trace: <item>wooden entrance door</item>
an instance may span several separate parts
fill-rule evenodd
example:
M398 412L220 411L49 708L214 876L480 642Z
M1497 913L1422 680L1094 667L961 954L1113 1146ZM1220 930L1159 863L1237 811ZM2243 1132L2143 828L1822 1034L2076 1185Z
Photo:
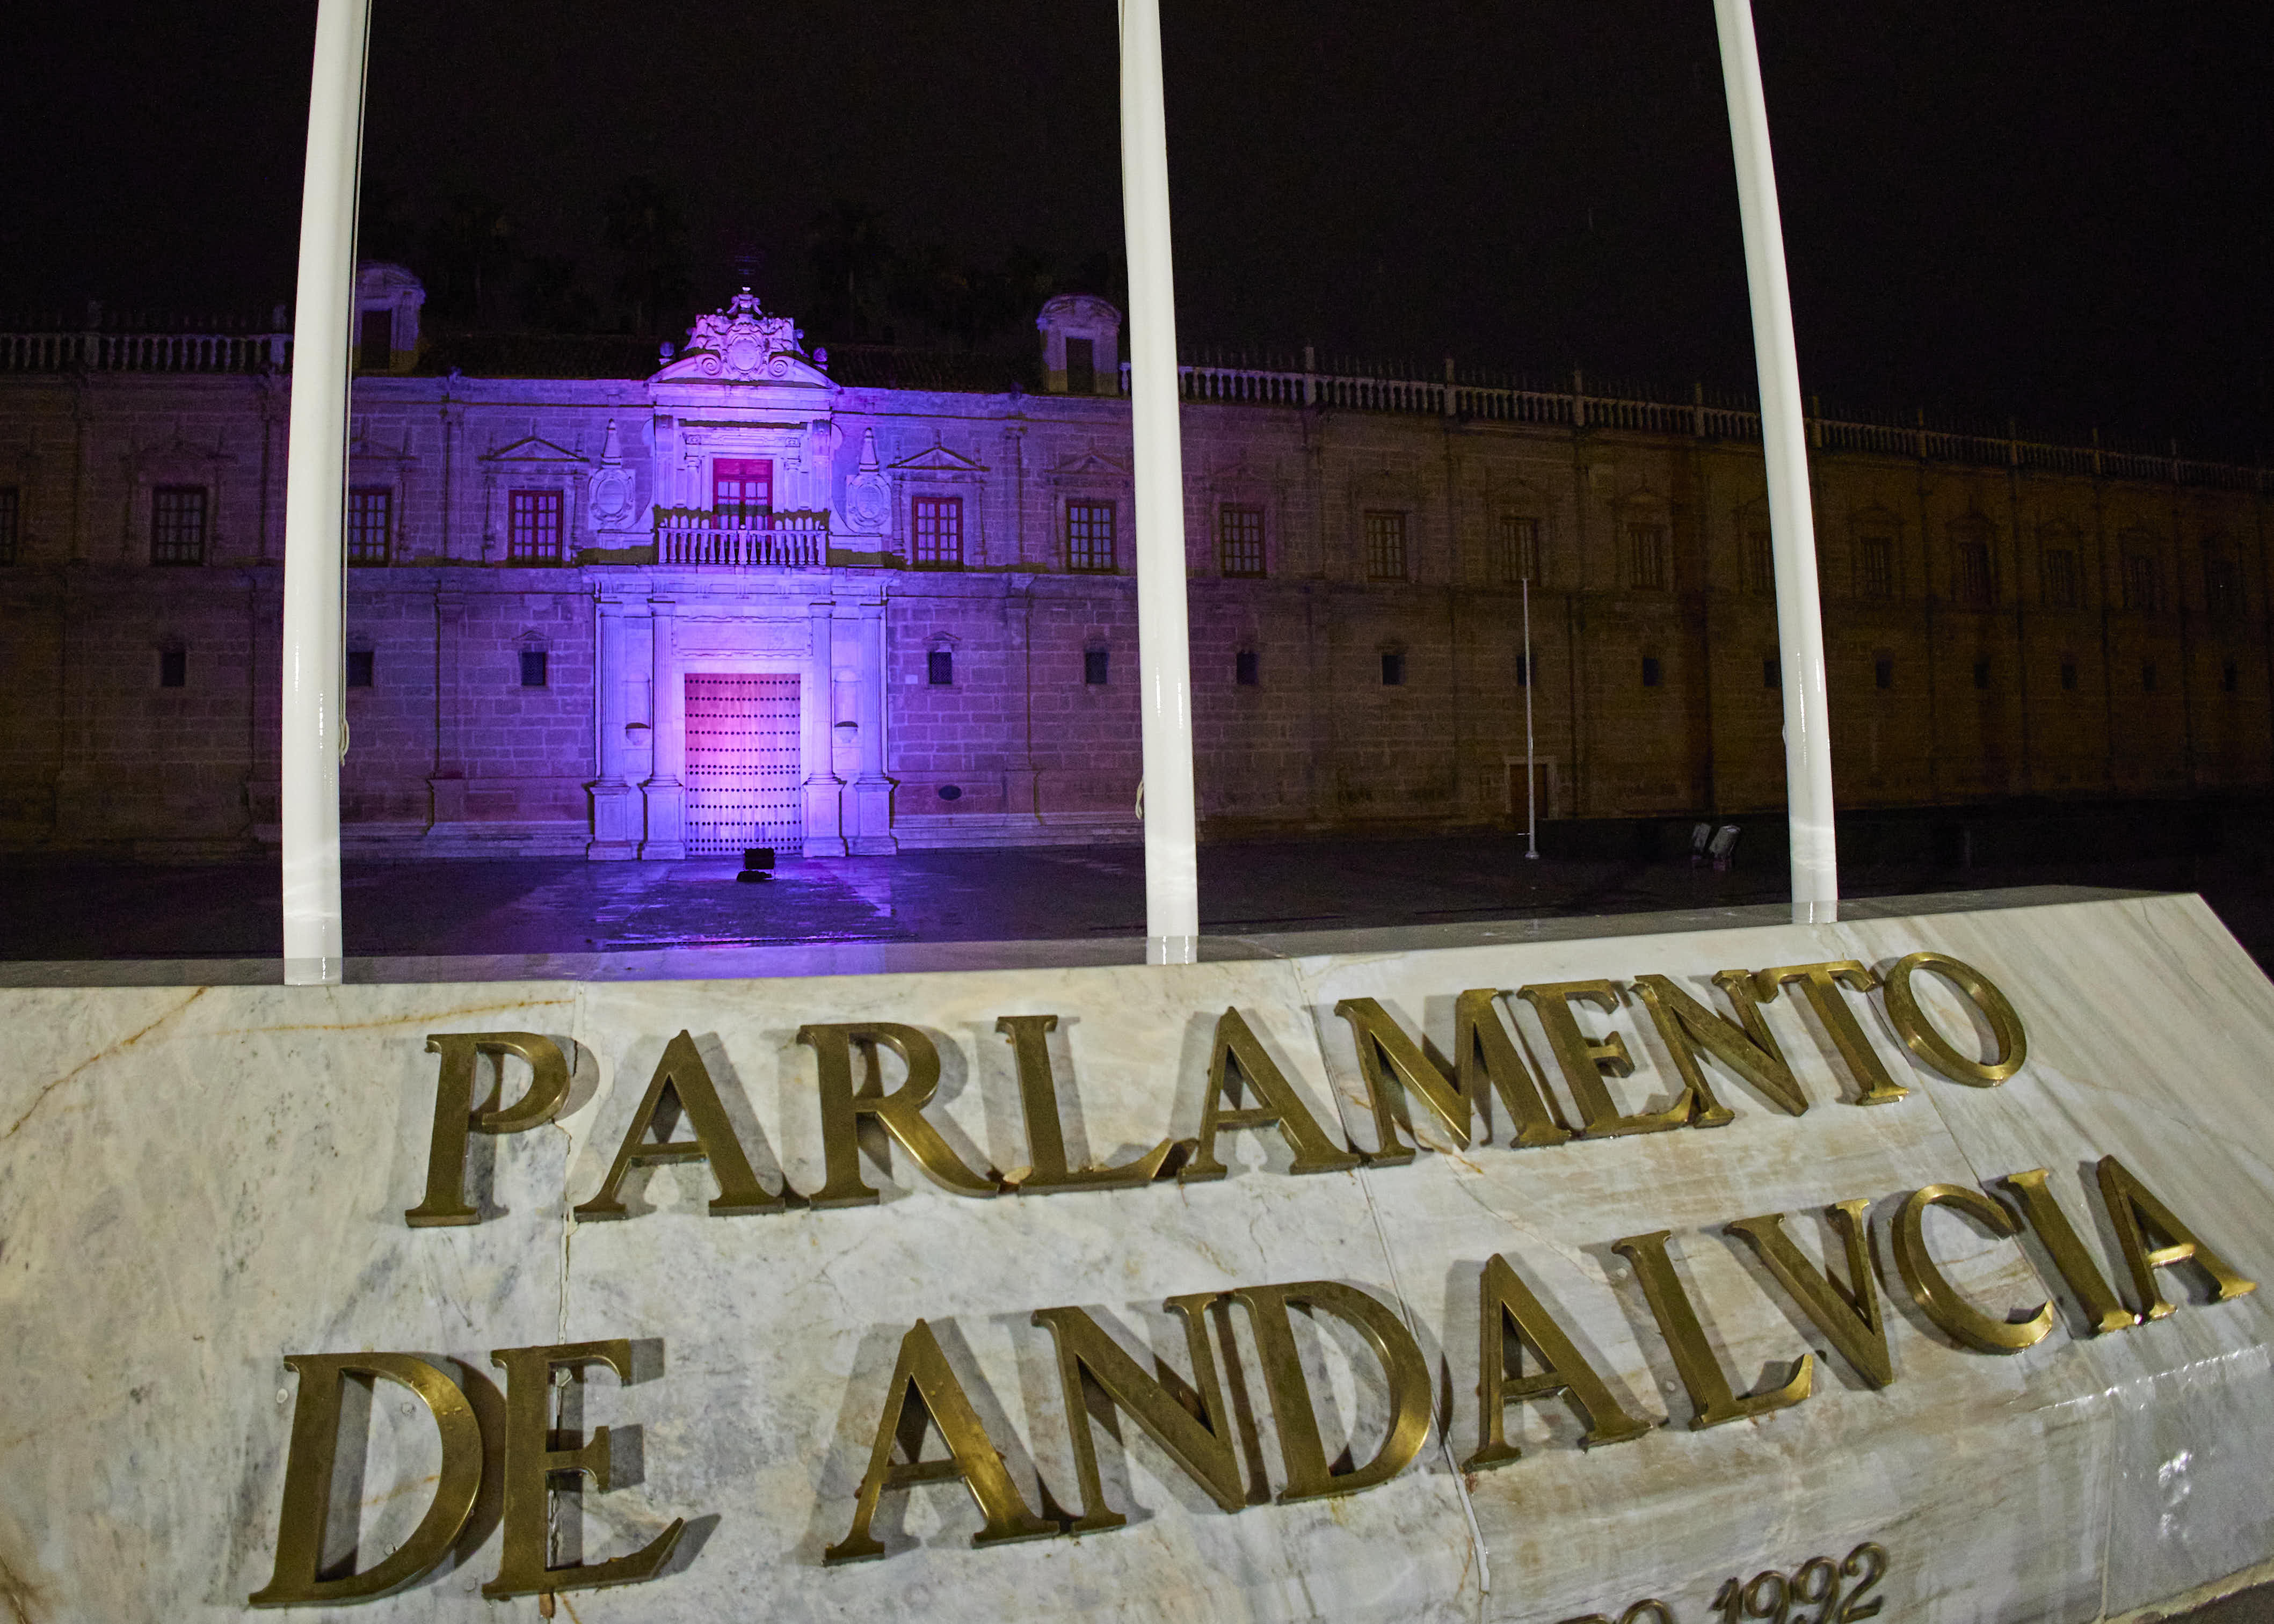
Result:
M685 677L686 846L689 855L736 854L748 846L772 846L794 853L802 846L801 680L795 674L689 674Z

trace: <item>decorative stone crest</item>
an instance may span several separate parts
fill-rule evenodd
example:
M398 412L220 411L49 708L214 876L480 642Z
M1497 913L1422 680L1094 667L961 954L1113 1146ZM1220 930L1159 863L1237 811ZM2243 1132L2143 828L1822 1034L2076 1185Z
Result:
M621 440L616 424L613 418L607 423L600 466L591 477L588 506L591 523L597 530L627 526L635 517L634 479L631 471L622 466Z
M890 478L882 471L873 428L864 432L859 470L847 481L846 515L848 530L859 534L882 534L888 527L891 510Z
M793 358L802 360L802 335L788 317L764 315L757 298L747 286L730 300L724 312L699 316L690 331L687 361L695 363L703 373L741 382L791 376Z

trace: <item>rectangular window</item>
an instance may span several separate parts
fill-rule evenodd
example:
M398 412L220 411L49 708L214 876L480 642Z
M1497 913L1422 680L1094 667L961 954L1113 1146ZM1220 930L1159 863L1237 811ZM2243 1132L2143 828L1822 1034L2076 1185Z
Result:
M361 312L358 336L358 367L365 372L384 372L391 370L393 313L390 310L367 310Z
M1088 573L1112 573L1116 568L1113 503L1107 501L1075 500L1066 503L1067 567L1071 571Z
M1874 680L1876 688L1882 690L1893 689L1894 684L1894 663L1891 658L1879 657L1874 659Z
M962 563L962 500L959 497L917 497L913 499L912 529L914 543L914 561L920 567L960 567Z
M1630 524L1627 528L1630 586L1636 590L1665 590L1668 579L1668 533L1665 526L1652 524Z
M1641 684L1646 688L1655 688L1660 685L1662 672L1661 663L1658 657L1645 656L1641 658Z
M374 653L368 650L351 650L347 651L345 658L345 685L350 688L372 688L374 684Z
M2240 563L2233 558L2215 555L2205 560L2205 589L2206 608L2212 618L2219 620L2232 619L2242 611L2242 594Z
M1110 651L1105 650L1088 650L1084 655L1084 681L1087 686L1108 685L1110 673Z
M2221 674L2221 690L2228 695L2239 692L2239 666L2235 661L2230 660L2223 664Z
M2143 692L2153 693L2157 688L2157 670L2154 662L2142 662L2141 673L2141 685Z
M1487 575L1490 584L1503 585L1537 579L1537 552L1539 521L1533 517L1509 515L1502 516L1487 553Z
M1992 663L1987 658L1976 659L1973 668L1973 685L1977 689L1988 689L1991 686Z
M1954 550L1953 601L1968 607L1988 607L1994 602L1988 543L1977 540L1958 542Z
M20 519L20 496L19 487L0 485L0 566L11 565L17 561Z
M564 500L561 492L544 490L517 490L508 492L508 560L516 562L560 562L561 558Z
M2074 609L2082 606L2081 579L2075 551L2068 548L2052 548L2043 554L2044 598L2047 607Z
M1775 591L1772 533L1765 529L1747 532L1743 543L1743 564L1745 590L1755 596L1772 597Z
M2127 610L2154 612L2158 606L2158 575L2153 557L2142 553L2127 553L2121 560L2123 605Z
M349 492L346 517L347 562L351 565L384 565L388 563L391 511L391 491L383 487L354 488Z
M928 652L927 659L927 681L930 686L949 687L953 685L953 655L952 650L939 650Z
M206 546L207 492L203 486L158 486L153 492L151 563L164 566L192 566L203 564Z
M159 656L159 686L168 688L181 688L186 687L186 652L180 649L161 650Z
M1266 575L1263 535L1263 515L1261 508L1226 504L1219 508L1220 571L1225 577L1258 578Z
M547 686L548 668L548 653L540 650L524 650L519 653L519 685L523 688L544 688Z
M1857 595L1863 598L1890 599L1895 596L1894 541L1891 536L1878 535L1861 538L1858 556Z
M712 462L712 528L727 529L749 528L772 512L772 460L717 458Z
M2065 691L2075 691L2078 681L2078 668L2074 659L2064 659L2059 665L2060 688Z
M1259 657L1254 650L1242 650L1235 653L1235 682L1241 686L1259 686Z
M1762 666L1763 683L1765 689L1781 689L1781 660L1775 654L1763 657Z
M1406 515L1402 512L1368 511L1364 515L1367 578L1379 581L1402 581L1407 578L1406 544Z
M1094 340L1088 338L1069 338L1065 341L1067 390L1072 395L1088 395L1096 394L1096 361Z
M1381 655L1382 680L1384 686L1403 686L1405 679L1405 658L1402 652L1386 651Z

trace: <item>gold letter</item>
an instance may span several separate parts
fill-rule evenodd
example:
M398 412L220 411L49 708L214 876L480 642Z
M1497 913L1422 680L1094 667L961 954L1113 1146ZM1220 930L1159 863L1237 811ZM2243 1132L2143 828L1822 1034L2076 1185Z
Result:
M598 1362L610 1366L621 1380L629 1380L630 1342L621 1338L589 1342L493 1350L492 1363L507 1372L501 1559L497 1578L481 1587L486 1598L636 1583L651 1578L669 1557L685 1526L678 1518L637 1553L602 1561L553 1568L548 1548L552 1480L556 1474L574 1472L591 1478L597 1491L606 1492L611 1486L611 1436L606 1425L594 1427L591 1441L580 1447L554 1448L552 1371Z
M932 1180L960 1194L989 1198L999 1192L998 1176L972 1171L921 1112L937 1090L941 1070L937 1049L920 1029L900 1024L877 1022L802 1026L796 1041L814 1048L817 1058L826 1174L825 1186L810 1199L816 1208L877 1204L881 1196L861 1177L858 1124L862 1116L876 1118ZM900 1088L884 1094L877 1046L896 1052L907 1073ZM851 1079L851 1049L856 1042L864 1049L867 1075L857 1093Z
M708 1204L710 1214L719 1216L766 1214L785 1210L787 1193L769 1196L757 1179L689 1031L682 1030L666 1047L600 1189L591 1200L574 1208L574 1216L584 1221L623 1218L627 1211L620 1197L621 1184L634 1165L707 1160L719 1187L719 1194ZM691 1139L646 1142L667 1086L673 1091L696 1136Z
M2214 1287L2211 1302L2224 1301L2255 1289L2255 1282L2240 1277L2182 1223L2112 1154L2097 1163L2098 1182L2122 1250L2143 1320L2150 1320L2170 1315L2175 1306L2160 1295L2154 1271L2191 1260L2211 1278ZM2150 1230L2166 1244L2151 1248L2147 1244Z
M1734 1119L1710 1092L1695 1053L1701 1047L1783 1109L1795 1116L1805 1113L1809 1103L1751 997L1734 1000L1745 1024L1741 1027L1699 1002L1667 976L1652 974L1636 977L1635 990L1648 1011L1689 1092L1701 1101L1694 1119L1699 1126L1720 1125ZM1726 990L1744 981L1744 972L1723 972L1713 979Z
M1686 1292L1668 1256L1666 1246L1670 1232L1662 1230L1626 1237L1614 1243L1613 1251L1630 1259L1693 1407L1692 1429L1700 1429L1796 1404L1811 1395L1814 1355L1804 1352L1782 1387L1736 1397L1708 1342Z
M1855 1104L1873 1105L1894 1102L1908 1095L1909 1088L1893 1081L1840 992L1841 985L1866 993L1876 983L1871 971L1856 960L1773 967L1754 973L1754 982L1763 1003L1773 999L1782 985L1797 982L1849 1071L1863 1090Z
M2046 1301L2023 1320L1992 1319L1964 1299L1935 1264L1924 1240L1923 1225L1925 1212L1937 1204L1952 1206L1975 1218L2000 1237L2019 1235L2021 1225L2007 1209L1970 1188L1939 1183L1916 1191L1901 1207L1894 1229L1894 1248L1900 1274L1915 1303L1938 1326L1962 1343L1984 1352L2010 1353L2032 1346L2049 1334L2054 1320L2053 1306Z
M549 1120L567 1099L570 1080L568 1064L558 1046L549 1038L530 1033L433 1034L425 1038L426 1052L441 1055L430 1145L428 1182L424 1201L404 1214L410 1227L467 1225L478 1222L478 1213L467 1201L463 1188L469 1131L499 1134L523 1132ZM503 1089L502 1055L515 1054L531 1064L532 1082L523 1097L511 1108L496 1109ZM487 1104L478 1114L471 1105L478 1055L491 1055L497 1071L497 1087Z
M1127 1188L1152 1182L1175 1147L1175 1139L1168 1139L1128 1164L1092 1166L1076 1171L1067 1166L1051 1064L1045 1035L1058 1026L1056 1014L998 1017L995 1029L1011 1037L1032 1170L1015 1187L1020 1194L1076 1189Z
M2120 1304L2047 1186L2047 1170L2040 1169L2010 1176L2000 1181L2018 1197L2027 1220L2052 1259L2066 1285L2074 1292L2091 1322L2090 1332L2097 1334L2127 1328L2138 1323L2138 1318Z
M1247 1310L1264 1372L1287 1480L1278 1498L1281 1503L1350 1494L1389 1479L1412 1462L1426 1440L1432 1406L1427 1367L1409 1330L1394 1311L1367 1294L1337 1282L1315 1281L1286 1285L1240 1288L1230 1294ZM1382 1445L1371 1462L1336 1474L1329 1469L1288 1314L1290 1303L1301 1303L1332 1314L1356 1328L1382 1364L1389 1389L1390 1414Z
M1487 1087L1497 1092L1517 1129L1510 1142L1513 1147L1561 1143L1570 1134L1547 1101L1492 1007L1496 989L1464 990L1456 1004L1454 1041L1457 1059L1457 1083L1449 1079L1372 998L1344 999L1333 1011L1349 1023L1374 1116L1379 1148L1367 1158L1371 1162L1395 1165L1411 1162L1412 1152L1398 1136L1390 1094L1392 1079L1421 1101L1464 1149L1471 1143L1470 1118L1485 1110Z
M2019 1018L2001 991L1977 970L1956 959L1932 951L1917 951L1900 959L1885 977L1885 1003L1889 1019L1910 1052L1922 1062L1953 1080L1977 1086L1994 1086L2019 1071L2026 1057L2026 1038ZM1936 972L1958 988L1984 1014L1999 1043L1998 1056L1989 1063L1977 1062L1959 1051L1931 1024L1918 1004L1910 984L1912 974L1920 968Z
M1732 1221L1725 1229L1746 1240L1797 1304L1871 1387L1884 1387L1895 1379L1873 1280L1865 1199L1856 1199L1828 1206L1826 1211L1843 1241L1849 1283L1843 1289L1807 1259L1783 1229L1781 1214Z
M1189 1400L1153 1378L1101 1330L1088 1314L1077 1307L1036 1310L1031 1322L1049 1327L1053 1336L1083 1512L1068 1531L1081 1533L1122 1527L1127 1518L1104 1506L1083 1382L1085 1372L1110 1401L1121 1406L1226 1513L1241 1510L1246 1501L1234 1432L1230 1425L1208 1333L1205 1309L1220 1294L1204 1291L1170 1298L1163 1306L1181 1316L1196 1384Z
M288 1356L283 1363L300 1375L286 1469L275 1567L270 1583L247 1598L251 1605L262 1607L358 1600L380 1596L421 1576L443 1559L461 1533L475 1505L483 1470L482 1439L473 1410L456 1381L430 1362L407 1353ZM410 1388L436 1423L441 1447L441 1462L433 1501L411 1536L390 1555L362 1573L328 1579L320 1578L345 1377L351 1374L386 1379Z
M1602 1080L1603 1076L1626 1077L1635 1069L1623 1037L1615 1032L1599 1041L1586 1038L1568 1004L1574 997L1615 1013L1623 1001L1615 983L1607 980L1531 985L1517 989L1517 996L1532 1005L1583 1117L1582 1138L1600 1138L1668 1131L1686 1124L1697 1102L1687 1088L1666 1111L1621 1115Z
M1485 1265L1480 1289L1480 1447L1463 1464L1470 1472L1519 1459L1520 1450L1504 1440L1505 1408L1511 1402L1545 1398L1564 1391L1586 1419L1587 1428L1579 1440L1582 1447L1631 1440L1649 1432L1652 1425L1630 1415L1503 1257L1495 1253ZM1507 1330L1512 1326L1517 1333L1518 1358L1528 1348L1543 1366L1538 1373L1525 1377L1510 1370Z
M1362 1158L1355 1153L1337 1150L1235 1009L1227 1008L1216 1026L1195 1155L1178 1173L1183 1183L1224 1178L1229 1169L1216 1155L1216 1139L1222 1129L1276 1127L1294 1154L1289 1172L1299 1174L1349 1169L1360 1164ZM1230 1063L1237 1060L1240 1078L1262 1103L1247 1109L1227 1109L1224 1103Z
M870 1465L860 1488L854 1522L845 1539L824 1550L825 1566L882 1557L885 1547L869 1534L881 1493L919 1483L960 1479L968 1486L986 1521L973 1540L974 1546L1057 1536L1058 1525L1030 1513L927 1324L919 1319L902 1342L879 1422ZM919 1458L926 1421L937 1428L951 1455L946 1460L925 1462ZM903 1463L892 1460L896 1441L908 1456Z

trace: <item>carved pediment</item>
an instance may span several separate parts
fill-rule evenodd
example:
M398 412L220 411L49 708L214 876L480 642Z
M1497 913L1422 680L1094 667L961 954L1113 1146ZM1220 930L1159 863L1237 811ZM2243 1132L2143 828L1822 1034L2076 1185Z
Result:
M553 465L565 468L585 466L590 459L532 433L505 447L486 453L482 461L493 462L515 462L525 465Z
M689 333L687 350L651 376L651 382L725 382L790 384L832 389L836 386L803 354L801 334L789 317L764 314L756 297L745 287L720 312L698 317Z
M1128 463L1107 456L1093 447L1061 460L1053 469L1054 473L1062 476L1126 477L1131 471Z
M984 466L973 459L949 449L936 440L933 444L890 465L892 471L984 472Z

